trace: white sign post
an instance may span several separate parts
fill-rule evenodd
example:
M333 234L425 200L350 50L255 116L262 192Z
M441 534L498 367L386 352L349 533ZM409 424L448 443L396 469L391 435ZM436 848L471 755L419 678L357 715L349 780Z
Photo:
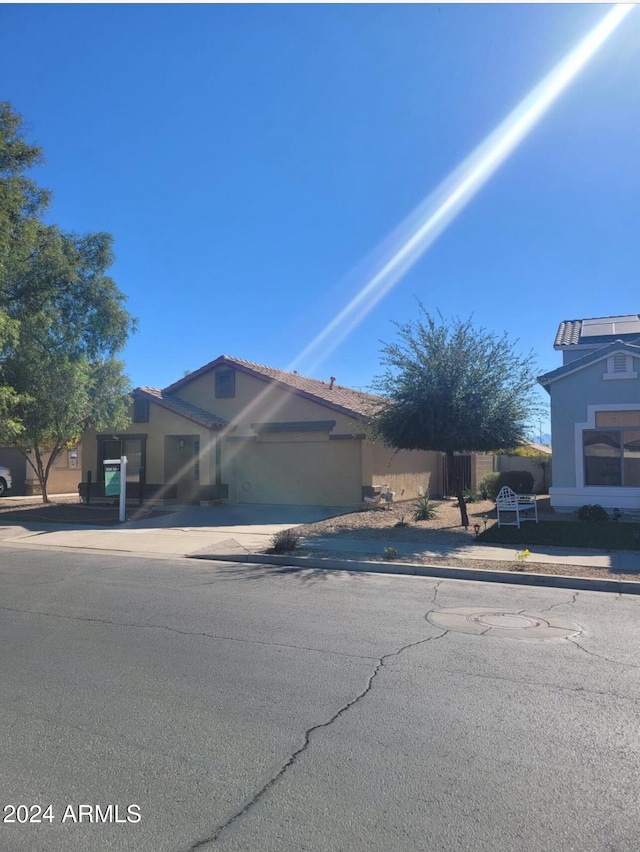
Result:
M121 456L121 459L108 459L104 460L105 470L105 496L114 496L119 492L119 520L122 524L125 520L126 496L126 482L127 460L127 456Z

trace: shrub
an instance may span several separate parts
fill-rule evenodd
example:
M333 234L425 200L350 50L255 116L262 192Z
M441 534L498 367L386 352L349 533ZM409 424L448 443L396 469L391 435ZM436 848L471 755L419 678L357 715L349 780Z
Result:
M415 521L431 520L436 516L436 507L430 500L428 491L424 496L419 498L415 503L414 516L413 515Z
M271 549L274 554L281 554L295 551L298 547L301 535L293 528L281 530L273 535L271 541L272 545Z
M507 486L513 490L516 494L524 494L531 493L533 489L534 478L531 472L523 470L515 470L511 471L505 471L499 474L492 488L495 488L495 492L491 497L494 501L502 487Z
M515 556L516 556L517 564L513 567L518 571L526 571L525 564L530 555L530 550L526 549L516 551Z
M577 512L577 516L578 520L588 522L605 522L609 520L608 512L599 504L586 504L579 508Z
M399 521L397 521L394 525L394 527L399 528L409 527L410 526L409 522L406 521L404 515L402 515Z
M497 493L497 489L494 494L494 484L500 475L499 473L495 472L486 475L478 485L477 492L481 500L491 499L495 500Z
M383 557L385 561L391 561L397 558L398 554L396 549L392 547L384 547Z
M473 503L478 502L479 498L478 492L471 489L465 489L463 492L463 496L465 503Z

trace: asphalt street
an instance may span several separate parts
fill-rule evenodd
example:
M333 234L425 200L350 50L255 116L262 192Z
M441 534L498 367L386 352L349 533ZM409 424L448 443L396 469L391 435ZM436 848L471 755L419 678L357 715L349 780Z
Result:
M570 850L637 850L640 846L640 741L638 721L640 690L640 599L611 594L254 565L12 549L0 547L0 791L2 852L181 852L185 850L347 852Z

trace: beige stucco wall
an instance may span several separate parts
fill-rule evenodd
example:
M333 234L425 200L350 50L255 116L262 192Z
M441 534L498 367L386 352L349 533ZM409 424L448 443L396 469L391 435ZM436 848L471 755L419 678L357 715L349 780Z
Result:
M124 435L146 435L146 480L148 484L165 483L165 435L199 437L201 450L199 486L215 484L215 439L221 442L221 482L229 486L229 499L233 502L313 504L344 506L362 505L362 485L389 484L399 500L415 498L429 489L433 497L441 493L440 471L437 453L393 451L362 439L363 424L360 418L352 417L236 370L235 379L235 398L215 399L215 375L212 371L195 379L177 391L178 397L213 413L231 423L222 433L208 430L151 402L149 423L131 424ZM307 423L311 421L336 421L332 430L307 431L303 428L296 431L256 432L251 423ZM95 482L101 478L102 472L97 470L97 444L95 432L88 432L85 438L84 480L89 469Z
M441 468L438 453L418 451L396 451L381 444L363 440L362 445L363 471L363 485L388 485L395 493L395 501L413 499L423 495L428 491L432 497L441 495Z
M177 393L180 398L214 413L233 424L233 436L250 436L256 434L251 428L251 423L268 422L324 420L336 420L333 434L362 432L361 421L299 396L287 390L237 370L235 374L235 397L215 399L215 379L213 371L205 374L179 389Z
M205 485L212 483L215 479L215 454L212 440L215 433L189 420L151 403L149 407L149 423L131 423L129 427L117 433L131 436L146 435L146 482L156 484L164 482L165 450L165 435L186 436L197 436L200 440L200 484ZM83 439L83 480L86 480L87 471L91 469L93 481L98 481L102 475L98 468L96 432L88 429Z
M552 455L548 456L548 465L543 477L543 471L540 465L535 463L530 457L526 457L503 454L496 456L497 464L497 470L501 472L506 471L527 471L531 473L534 479L534 484L533 489L536 494L545 493L545 489L543 486L543 480L547 491L552 483L551 469Z
M147 434L147 460L146 481L150 483L157 483L164 482L164 435L187 436L197 436L200 441L201 462L200 467L200 480L202 485L210 483L212 446L210 430L151 403L149 407L150 417L149 423L143 424L133 424L126 432L131 433L138 432Z
M360 441L331 441L325 436L310 433L304 440L278 440L276 435L261 436L257 441L227 444L223 446L223 459L227 460L222 472L224 480L226 471L230 488L230 501L236 502L308 505L357 506L361 504L361 491L362 475Z
M60 453L51 466L47 483L47 491L49 495L68 493L77 493L78 485L82 477L82 446L78 447L72 450L65 450ZM25 461L26 471L24 485L25 494L41 494L41 488L34 470L29 463ZM42 463L47 464L49 459L49 454L44 454Z
M230 423L222 445L222 482L229 485L229 499L233 502L312 504L353 506L361 504L362 464L360 440L330 440L330 436L362 433L362 422L282 388L235 370L235 397L215 399L215 378L213 372L200 376L177 392L182 399L209 410ZM306 422L311 421L336 421L331 431L307 432L301 429L299 433L288 431L257 434L250 424L270 422ZM250 438L255 440L241 442L237 438Z
M492 473L496 470L496 456L488 453L486 454L471 454L471 471L472 481L471 487L474 491L487 474Z

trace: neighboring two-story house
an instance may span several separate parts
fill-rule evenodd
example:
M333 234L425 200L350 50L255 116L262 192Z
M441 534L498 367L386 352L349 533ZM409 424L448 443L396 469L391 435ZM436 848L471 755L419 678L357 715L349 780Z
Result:
M538 381L551 395L552 464L553 485L549 491L552 506L558 511L574 509L586 504L599 504L606 508L640 512L640 314L566 321L560 323L553 348L563 353L563 366L539 377Z
M323 381L231 357L222 356L162 390L142 386L133 391L132 424L120 434L86 433L83 440L83 495L90 471L93 496L104 496L104 461L126 455L128 459L128 495L137 496L142 481L144 497L197 501L227 499L231 502L339 506L358 506L374 486L389 485L397 500L415 498L430 489L432 495L441 494L442 463L439 453L395 451L367 440L364 430L366 416L377 399L372 395L338 385L334 379Z

